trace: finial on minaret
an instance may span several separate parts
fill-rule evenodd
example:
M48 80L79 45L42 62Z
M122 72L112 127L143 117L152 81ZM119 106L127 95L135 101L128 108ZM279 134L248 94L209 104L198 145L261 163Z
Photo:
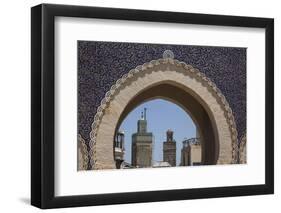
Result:
M146 112L147 108L144 108L144 120L146 120Z
M138 133L143 133L147 132L147 121L145 120L146 118L146 108L144 108L141 112L141 119L139 120L138 121L137 125Z

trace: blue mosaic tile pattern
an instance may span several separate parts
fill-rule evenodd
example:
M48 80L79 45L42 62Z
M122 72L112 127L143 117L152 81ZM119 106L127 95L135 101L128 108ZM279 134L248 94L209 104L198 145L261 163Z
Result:
M94 116L99 105L105 94L116 81L124 74L128 72L132 69L149 61L161 58L165 50L170 50L174 53L175 59L182 61L197 68L213 81L226 97L233 111L236 121L239 139L246 129L246 48L220 47L201 46L150 44L109 42L78 41L78 128L79 132L88 144L90 139L91 126Z

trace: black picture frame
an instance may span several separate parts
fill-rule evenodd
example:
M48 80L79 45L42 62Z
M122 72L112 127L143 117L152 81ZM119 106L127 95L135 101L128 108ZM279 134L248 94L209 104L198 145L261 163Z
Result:
M69 207L114 204L147 202L175 200L237 196L268 194L274 193L274 20L269 18L261 18L185 13L157 11L106 8L98 7L74 6L46 4L42 4L31 8L31 102L31 194L31 204L43 209L50 208ZM265 68L266 76L265 80L266 86L266 107L265 111L266 115L265 156L265 184L259 185L254 185L223 187L173 190L120 193L90 195L68 196L55 197L54 193L55 186L54 155L55 110L54 59L54 52L55 48L54 39L54 21L57 16L108 19L175 23L209 25L246 27L257 28L264 28L266 33L265 63Z

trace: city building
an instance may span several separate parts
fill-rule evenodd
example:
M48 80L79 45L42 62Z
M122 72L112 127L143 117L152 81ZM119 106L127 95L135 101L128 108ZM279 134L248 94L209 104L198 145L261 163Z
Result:
M180 166L190 166L201 165L201 144L199 138L191 138L183 141L183 146L181 152L181 161Z
M169 129L168 131L167 129L166 135L167 137L165 142L163 142L163 160L164 162L168 162L172 167L176 166L176 142L173 138L173 131Z
M120 167L124 160L125 149L124 142L124 132L120 131L118 131L115 137L114 150L114 154L116 166L117 169L120 169Z
M198 138L194 141L195 142L190 144L191 150L190 148L191 156L191 164L192 166L201 165L201 157L202 153L201 148L201 144Z
M183 143L183 146L181 150L181 159L180 166L190 166L191 163L189 162L191 161L190 156L190 147L187 140L185 140L181 143Z
M153 135L151 132L147 132L146 107L145 109L144 107L144 112L142 112L141 118L137 123L137 132L132 135L132 166L137 168L152 167L152 159L153 139Z

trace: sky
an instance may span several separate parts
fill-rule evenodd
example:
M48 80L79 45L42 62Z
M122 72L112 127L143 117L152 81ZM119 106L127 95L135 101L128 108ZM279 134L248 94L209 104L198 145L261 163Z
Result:
M131 152L132 134L137 132L137 122L141 117L141 113L145 107L147 109L146 114L147 124L147 128L148 132L152 132L154 137L153 161L163 161L163 142L166 141L166 132L169 128L174 131L174 138L176 141L176 145L177 151L176 155L177 159L177 166L180 162L180 158L183 139L188 138L196 137L196 127L191 118L182 108L172 102L161 99L153 99L155 100L148 101L140 105L131 111L124 120L120 126L119 130L125 132L125 161L131 164Z

